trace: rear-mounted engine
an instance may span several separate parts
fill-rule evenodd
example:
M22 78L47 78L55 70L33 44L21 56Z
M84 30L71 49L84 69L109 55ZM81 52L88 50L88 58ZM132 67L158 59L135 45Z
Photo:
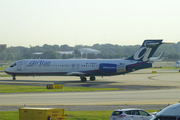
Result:
M101 63L99 66L99 68L100 72L105 73L116 73L125 72L126 70L126 66L124 65L113 64L105 63Z

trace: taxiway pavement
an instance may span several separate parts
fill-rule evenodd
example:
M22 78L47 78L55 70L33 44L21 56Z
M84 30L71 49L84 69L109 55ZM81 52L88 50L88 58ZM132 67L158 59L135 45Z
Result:
M136 73L124 75L110 77L106 77L102 78L97 76L97 80L92 82L88 81L85 83L80 82L79 77L36 77L35 78L31 77L17 77L16 81L11 80L11 77L0 77L0 84L23 85L39 85L43 86L47 84L63 84L64 87L69 86L74 87L72 86L79 87L113 87L122 88L122 91L107 91L85 92L63 92L41 93L0 93L0 108L3 108L3 110L8 110L8 108L15 108L19 106L61 106L68 107L68 109L79 108L78 110L89 110L91 105L94 110L99 110L95 108L102 108L105 110L112 110L116 108L122 108L122 106L129 107L133 107L131 106L137 107L144 108L148 106L156 106L155 108L147 107L153 109L162 109L156 107L159 106L167 106L168 104L172 104L177 103L180 99L180 74L177 70L172 72L158 72L153 74L148 72L143 72L143 73L139 71ZM147 69L151 72L152 70Z

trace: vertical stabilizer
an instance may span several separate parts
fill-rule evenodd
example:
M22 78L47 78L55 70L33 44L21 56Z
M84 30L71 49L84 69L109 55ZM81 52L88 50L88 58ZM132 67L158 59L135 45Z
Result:
M153 56L153 55L157 49L162 43L163 40L161 39L159 40L145 40L142 45L136 52L135 54L128 58L126 59L129 60L143 61L145 62L149 61L149 58Z

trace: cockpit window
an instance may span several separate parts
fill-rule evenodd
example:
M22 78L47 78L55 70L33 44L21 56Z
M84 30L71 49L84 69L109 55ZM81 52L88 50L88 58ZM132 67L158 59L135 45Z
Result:
M16 63L14 63L14 64L9 67L12 67L16 66Z

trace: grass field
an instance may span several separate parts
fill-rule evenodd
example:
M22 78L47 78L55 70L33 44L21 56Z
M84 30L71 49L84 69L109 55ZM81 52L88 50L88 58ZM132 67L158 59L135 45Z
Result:
M0 67L0 71L4 71L7 67Z
M109 120L110 118L110 114L111 116L112 111L65 111L65 120ZM19 111L2 111L4 112L0 112L0 120L19 120ZM157 111L158 110L147 110L148 113L149 111L149 113Z
M157 67L147 68L150 69L175 69L175 67L171 66L167 66L165 67Z
M96 88L80 87L63 87L63 89L46 89L46 86L31 86L15 85L0 85L0 93L20 93L24 92L22 93L33 92L67 92L82 91L103 91L116 90L120 90L122 89L116 88Z

